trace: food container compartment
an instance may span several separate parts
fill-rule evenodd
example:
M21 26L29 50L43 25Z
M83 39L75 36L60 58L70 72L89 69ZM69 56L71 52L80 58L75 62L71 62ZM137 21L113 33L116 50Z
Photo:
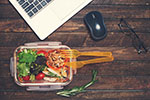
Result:
M19 78L19 72L17 68L19 62L17 57L19 53L26 50L30 50L35 51L37 52L42 50L46 51L46 57L44 56L46 59L46 66L48 67L44 67L43 71L50 71L46 69L52 69L52 67L47 65L52 63L48 59L50 53L55 51L55 52L57 51L59 55L59 50L67 49L71 49L68 46L60 44L62 43L60 42L34 42L32 43L27 43L22 46L20 46L14 51L14 55L10 60L10 68L11 76L14 77L15 82L20 86L24 86L28 88L26 89L29 91L47 91L59 89L63 89L63 87L69 84L72 80L73 76L73 72L76 73L76 71L74 70L72 70L71 66L65 66L63 63L62 66L61 66L61 62L60 65L61 67L58 67L59 68L58 70L60 71L61 70L62 71L61 73L63 73L65 72L65 77L57 78L57 80L55 81L51 81L45 80L45 78L40 80L36 80L36 79L32 81L30 80L24 81L23 79L22 82ZM63 57L64 57L63 61L68 61L70 62L76 59L67 58L66 59L64 55ZM63 72L62 70L66 70L64 71ZM53 68L58 68L56 67L55 67ZM54 63L53 65L55 65ZM57 69L53 69L55 70Z

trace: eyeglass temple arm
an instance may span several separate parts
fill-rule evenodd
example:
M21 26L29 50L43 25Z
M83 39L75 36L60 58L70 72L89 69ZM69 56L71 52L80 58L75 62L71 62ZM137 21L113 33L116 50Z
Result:
M143 48L145 51L146 53L148 51L143 42L142 40L141 42L141 40L134 30L133 30L123 18L122 19L121 17L120 22L118 25L122 32L121 26L122 28L121 23L122 22L124 22L129 29L133 32L138 39L140 43L141 44L139 48ZM142 50L138 50L138 51L140 54Z

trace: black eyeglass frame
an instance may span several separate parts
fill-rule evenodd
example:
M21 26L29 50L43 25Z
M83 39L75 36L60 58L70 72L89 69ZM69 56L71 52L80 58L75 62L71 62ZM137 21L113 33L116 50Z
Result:
M122 33L124 33L125 35L130 36L131 39L132 39L132 45L133 45L133 47L137 50L138 54L140 54L140 53L145 53L148 51L146 48L143 41L142 42L138 35L136 34L136 32L129 26L129 24L122 18L120 19L120 23L118 25ZM132 34L131 33L129 35L125 34L126 32L122 29L122 27L125 27L128 28L132 32ZM138 46L135 45L134 40L136 38L138 40ZM132 38L131 35L133 35L135 38ZM121 24L124 23L124 25ZM125 25L125 26L124 25Z

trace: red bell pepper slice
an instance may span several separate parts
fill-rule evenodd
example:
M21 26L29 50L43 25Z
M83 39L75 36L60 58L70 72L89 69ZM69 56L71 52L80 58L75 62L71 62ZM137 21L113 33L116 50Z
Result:
M58 70L64 67L65 67L65 63L64 65L57 68L50 65L49 66L48 60L46 63L48 67L54 70ZM45 56L48 57L48 54L55 51L61 52L63 52L58 50L54 49L56 50L51 50L46 53ZM67 58L66 57L64 62L68 62L69 59Z
M41 53L45 55L46 55L47 52L45 50L41 50L37 52L37 54L41 54Z

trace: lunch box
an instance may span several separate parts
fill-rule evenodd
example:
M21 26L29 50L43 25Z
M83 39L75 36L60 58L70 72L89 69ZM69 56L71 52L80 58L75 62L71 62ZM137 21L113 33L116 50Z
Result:
M11 75L14 79L15 83L20 86L26 87L26 90L29 91L48 91L62 89L71 82L73 78L73 74L77 73L76 72L76 70L71 68L70 66L69 69L69 74L68 76L69 80L65 82L60 82L52 83L44 80L35 82L21 82L18 80L17 73L17 57L16 57L18 49L44 49L48 50L57 49L71 49L68 46L64 45L63 46L61 42L34 42L32 43L26 43L22 46L17 47L14 52L14 56L12 58L11 56L10 63L10 71ZM69 58L70 62L74 61L76 59Z

